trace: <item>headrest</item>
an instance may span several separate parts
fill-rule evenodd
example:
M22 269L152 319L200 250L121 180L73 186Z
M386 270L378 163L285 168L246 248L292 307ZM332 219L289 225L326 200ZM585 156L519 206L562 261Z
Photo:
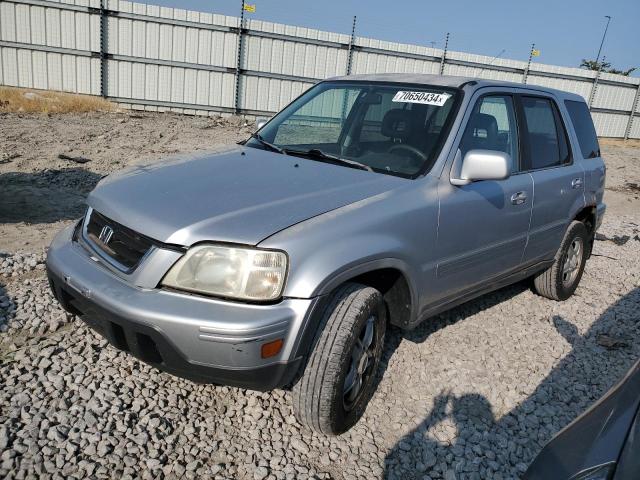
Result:
M477 130L484 131L486 132L486 138L492 138L497 135L498 131L498 127L496 119L494 116L487 114L479 113L475 113L470 120L470 124L474 130L474 137L484 137L485 135L478 133Z
M400 109L390 109L385 115L382 122L381 132L384 136L396 139L407 140L412 132L413 128L411 111Z

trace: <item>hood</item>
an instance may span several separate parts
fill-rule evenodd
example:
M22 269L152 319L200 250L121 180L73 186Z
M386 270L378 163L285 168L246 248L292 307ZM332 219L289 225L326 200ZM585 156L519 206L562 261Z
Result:
M88 198L89 205L106 216L140 233L162 242L188 246L201 241L221 241L255 245L272 234L307 219L405 184L410 180L252 148L238 146L225 152L185 157L133 167L111 175L102 180Z

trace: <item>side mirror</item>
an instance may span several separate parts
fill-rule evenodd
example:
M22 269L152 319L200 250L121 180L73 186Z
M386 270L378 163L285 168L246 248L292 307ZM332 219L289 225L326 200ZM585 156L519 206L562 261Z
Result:
M256 118L255 125L255 127L256 131L260 130L268 121L268 119L266 118Z
M503 152L490 150L482 150L478 149L467 152L462 161L459 178L452 178L450 182L454 185L466 185L474 181L487 180L500 180L508 178L511 173L511 166L512 162L509 154Z

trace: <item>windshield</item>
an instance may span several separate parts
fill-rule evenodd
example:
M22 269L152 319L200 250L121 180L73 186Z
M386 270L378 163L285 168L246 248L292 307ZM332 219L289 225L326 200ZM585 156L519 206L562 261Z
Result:
M349 167L361 167L378 172L408 177L414 177L429 170L436 158L450 126L457 94L457 90L421 85L405 85L382 83L366 83L339 81L321 83L312 88L278 114L259 131L258 138L251 138L245 145L258 148L276 147L285 153L301 156L310 160L329 161Z

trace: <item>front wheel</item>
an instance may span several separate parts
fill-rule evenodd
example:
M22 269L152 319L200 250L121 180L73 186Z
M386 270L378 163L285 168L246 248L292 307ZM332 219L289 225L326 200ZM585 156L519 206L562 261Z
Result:
M333 295L320 321L314 342L314 347L302 376L293 388L293 402L294 412L299 422L317 432L329 435L337 435L351 428L362 415L374 391L376 374L381 358L386 327L386 311L381 293L373 288L354 283L348 283L338 288Z
M546 270L534 277L534 285L536 292L542 296L558 301L566 300L575 292L583 273L589 250L589 235L586 227L582 222L574 221L569 226L553 264Z

